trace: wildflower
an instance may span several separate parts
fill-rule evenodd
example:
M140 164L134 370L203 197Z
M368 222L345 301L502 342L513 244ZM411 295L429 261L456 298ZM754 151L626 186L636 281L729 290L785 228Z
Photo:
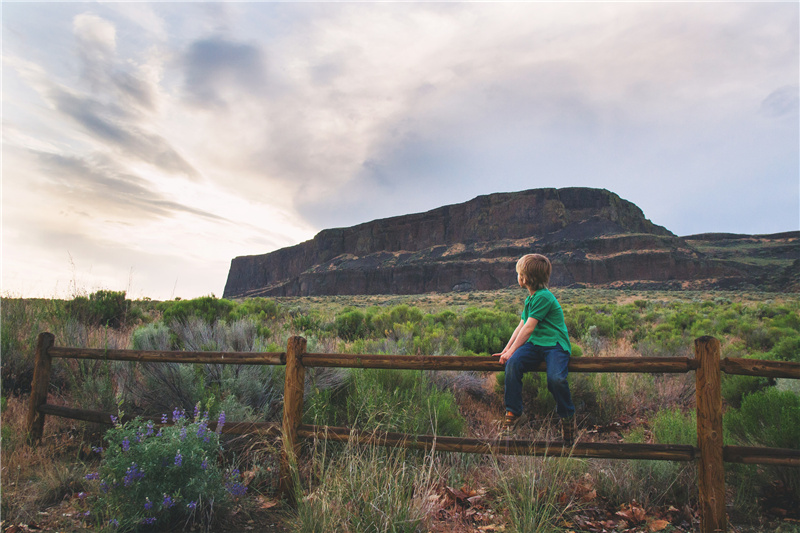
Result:
M180 421L183 417L182 413L177 407L173 410L172 417L172 422L176 422Z
M101 453L105 450L103 449L105 448L97 446L99 447L92 447L92 451L95 453Z
M224 485L226 490L233 496L236 497L243 496L247 491L247 487L239 482L229 482Z
M125 452L129 451L130 447L130 442L128 438L126 437L125 437L122 442L121 445L124 452Z
M126 469L126 474L123 480L124 486L128 486L135 481L144 477L145 473L141 471L136 463L132 463L131 466Z
M109 489L109 488L108 484L104 481L101 481L100 488L103 493L107 493Z
M169 495L165 494L164 495L162 505L165 508L170 508L174 505L174 501Z
M163 429L161 428L159 428L159 430L156 436L157 437L161 437L163 434Z
M119 421L118 417L112 414L110 417L111 421L114 426L117 426Z
M193 415L193 419L196 421L199 415L200 409L200 402L198 402L195 406Z
M150 498L146 498L146 503L145 501L144 508L145 510L149 510L152 509L153 504L152 503L149 499Z
M206 470L208 467L208 465L207 458L204 458L201 464L201 468L202 470Z
M218 420L216 429L216 433L219 435L225 422L225 412L221 410Z
M147 432L145 433L145 437L153 435L154 431L154 424L152 420L149 420L147 424Z
M115 528L118 528L119 526L119 522L117 519L113 518L111 519L110 519L108 523Z
M100 478L100 476L98 472L94 472L94 473L87 474L85 477L85 479L90 480L96 480Z
M145 518L140 522L143 524L152 524L156 522L156 518L154 517L147 517L149 518Z
M162 414L161 419L161 424L167 424L168 422L168 415L166 414Z
M86 497L86 493L84 492L79 492L78 497L80 499L84 499Z
M89 510L88 510L83 513L84 518L85 517L89 517L91 515L91 511Z
M183 428L182 426L180 433L180 437L181 441L185 440L185 439L187 435L187 428L185 425Z
M191 510L195 510L197 506L197 502L193 501L192 501L186 506Z
M180 452L181 451L178 451L174 459L174 465L180 467L182 464L182 456Z
M197 433L197 437L203 437L207 430L207 420L202 420L198 425Z

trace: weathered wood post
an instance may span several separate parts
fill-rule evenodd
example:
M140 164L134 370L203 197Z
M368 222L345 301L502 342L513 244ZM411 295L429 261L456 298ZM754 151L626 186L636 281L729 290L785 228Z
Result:
M297 432L302 420L305 377L305 369L302 363L302 356L306 350L307 342L305 338L293 335L288 341L286 357L283 422L283 447L280 465L280 491L282 496L292 506L296 505L294 476L293 471L296 467L296 462L300 449L300 444Z
M45 415L39 412L38 408L47 402L48 389L50 380L52 359L47 350L54 345L54 334L43 332L38 335L35 351L33 376L31 386L30 404L26 422L28 441L32 443L40 441L43 435Z
M697 429L698 445L700 456L698 468L699 500L702 533L727 532L725 504L725 481L723 457L723 436L722 411L720 352L720 342L713 337L705 336L695 340L695 356L699 363L696 374Z

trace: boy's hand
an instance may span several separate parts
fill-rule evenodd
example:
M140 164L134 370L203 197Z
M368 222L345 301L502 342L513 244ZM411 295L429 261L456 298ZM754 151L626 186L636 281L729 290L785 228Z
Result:
M510 354L506 352L503 352L499 353L493 354L493 357L499 357L500 359L500 363L505 364L508 359L509 359L511 354Z

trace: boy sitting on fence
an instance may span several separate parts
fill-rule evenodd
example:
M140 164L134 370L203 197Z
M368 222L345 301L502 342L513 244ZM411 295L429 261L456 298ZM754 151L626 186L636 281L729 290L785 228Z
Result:
M543 361L547 364L547 385L556 402L557 412L561 420L564 444L573 444L575 431L574 420L575 409L571 397L568 381L568 366L571 350L571 346L561 306L548 287L552 268L549 260L541 254L528 254L519 259L516 266L519 285L528 290L529 295L526 299L520 322L502 352L494 355L500 357L500 362L505 364L505 404L506 412L503 424L504 434L510 434L523 419L522 388L523 374L534 369Z

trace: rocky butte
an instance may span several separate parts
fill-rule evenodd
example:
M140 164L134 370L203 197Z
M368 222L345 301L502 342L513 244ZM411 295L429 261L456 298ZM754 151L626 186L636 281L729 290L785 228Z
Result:
M547 188L480 196L465 203L445 206L423 213L381 219L350 227L323 230L309 241L262 255L234 257L224 291L224 298L362 294L400 294L501 289L516 284L515 261L525 253L543 253L551 259L554 268L552 286L681 289L743 288L788 291L800 291L800 231L763 236L710 234L680 237L646 219L641 209L608 190L587 188Z

